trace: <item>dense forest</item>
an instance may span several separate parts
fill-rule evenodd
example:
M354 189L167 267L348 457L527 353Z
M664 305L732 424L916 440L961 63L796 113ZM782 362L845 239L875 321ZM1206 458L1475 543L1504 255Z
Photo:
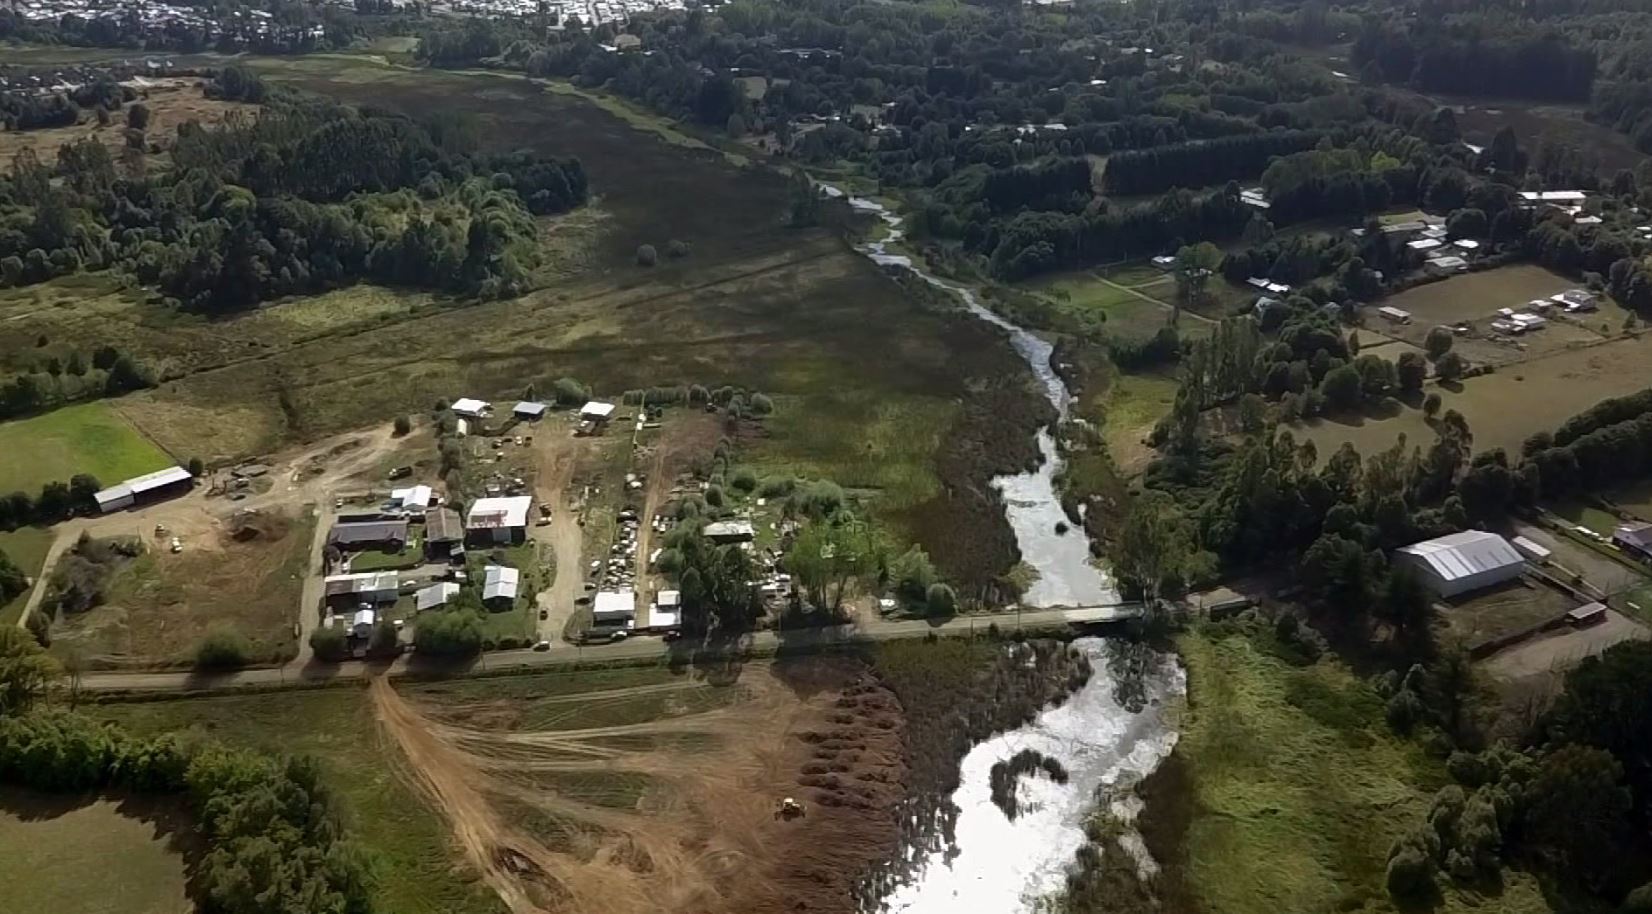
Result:
M227 68L206 89L213 96L264 103L256 117L235 117L214 130L186 122L171 140L172 167L150 174L143 167L146 138L141 126L128 127L127 141L134 154L118 161L105 144L90 138L62 147L55 163L40 162L28 150L16 156L0 185L0 285L25 285L83 269L115 268L128 272L187 310L210 313L239 310L279 296L318 292L362 279L489 298L523 290L537 258L535 216L564 212L585 202L588 188L581 163L526 155L479 156L462 147L463 134L400 117L269 90L244 69ZM142 105L129 105L128 123L140 123Z

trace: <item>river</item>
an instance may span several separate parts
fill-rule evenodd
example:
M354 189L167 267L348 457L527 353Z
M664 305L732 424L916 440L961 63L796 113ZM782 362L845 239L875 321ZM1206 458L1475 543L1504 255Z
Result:
M1046 429L1038 432L1037 445L1042 460L1033 471L996 478L993 483L1005 499L1007 516L1024 561L1038 572L1038 578L1025 595L1022 602L1033 607L1088 606L1117 603L1120 598L1111 578L1091 561L1088 540L1080 525L1064 533L1057 533L1057 524L1067 527L1068 520L1056 490L1055 477L1062 465L1052 434ZM1013 347L1031 369L1041 391L1063 420L1068 416L1073 397L1050 363L1053 345L984 306L971 289L934 276L905 255L889 251L904 237L903 218L876 201L849 195L848 202L855 210L876 215L886 227L885 237L859 245L858 250L880 266L906 269L926 282L955 294L972 314L1005 330ZM842 190L822 184L829 196L844 197Z
M1142 683L1147 703L1139 712L1122 706L1115 696L1116 671L1110 668L1107 640L1082 637L1073 646L1089 655L1095 672L1087 683L1060 706L1043 711L1033 722L975 745L960 763L960 785L951 798L959 810L954 832L955 857L941 851L920 862L910 879L883 898L880 910L889 914L1020 914L1037 910L1038 899L1063 889L1065 874L1085 840L1084 823L1100 796L1106 800L1126 820L1132 812L1129 787L1158 766L1174 747L1178 736L1166 715L1186 691L1186 674L1172 655L1156 655ZM1029 748L1061 761L1070 776L1065 785L1044 777L1022 777L1017 786L1020 814L1012 820L991 800L990 773L994 764ZM1144 867L1153 867L1133 831L1126 830L1123 841Z

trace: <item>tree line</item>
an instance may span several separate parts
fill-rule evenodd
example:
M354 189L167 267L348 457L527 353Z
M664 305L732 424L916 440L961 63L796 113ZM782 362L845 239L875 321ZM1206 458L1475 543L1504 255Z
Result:
M1554 34L1486 38L1475 34L1456 34L1433 23L1419 22L1406 29L1377 24L1362 30L1353 44L1352 61L1362 72L1375 79L1405 84L1430 92L1563 101L1588 101L1598 67L1594 50L1574 47Z
M1105 166L1104 179L1107 192L1126 195L1156 193L1175 187L1199 187L1260 175L1272 158L1312 148L1323 135L1317 131L1281 130L1258 134L1176 143L1139 150L1128 150L1110 155Z
M89 360L76 349L66 357L48 356L31 370L0 379L0 419L10 419L42 412L71 403L114 396L155 386L154 372L115 347L105 345L95 350Z

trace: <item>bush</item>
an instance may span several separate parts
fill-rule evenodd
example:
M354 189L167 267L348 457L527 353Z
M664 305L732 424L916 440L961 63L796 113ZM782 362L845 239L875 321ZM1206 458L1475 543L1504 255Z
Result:
M341 627L319 627L313 631L309 639L310 646L316 658L324 662L340 662L348 657L347 639Z
M891 565L890 576L896 596L910 606L927 605L931 587L938 583L938 575L929 556L919 547L913 546L897 558Z
M428 612L420 616L415 633L415 644L419 653L437 656L471 656L481 651L483 640L480 620L474 612L464 609L454 609Z
M667 256L673 259L680 259L688 256L691 252L691 246L686 242L674 239L668 242L666 250Z
M1620 909L1620 914L1652 914L1652 883L1648 883L1633 890L1629 893Z
M743 467L734 472L729 481L729 485L738 492L748 495L757 488L758 480L754 471L749 468Z
M408 435L412 430L411 419L406 415L400 415L395 418L393 422L393 431L395 435L399 437Z
M934 583L927 589L925 602L927 610L930 615L953 615L957 609L957 596L951 587L943 583Z
M1416 902L1427 899L1435 889L1433 878L1436 864L1423 850L1410 843L1403 843L1396 847L1388 862L1386 872L1386 883L1389 895L1398 901Z
M719 509L725 505L725 494L722 488L718 485L709 485L703 494L706 504Z
M773 412L774 406L772 399L763 393L755 393L750 398L747 405L749 415L760 417L767 416Z
M377 657L389 657L397 655L400 651L399 633L390 619L381 619L374 625L368 649L370 654Z
M765 498L774 498L788 496L795 490L797 482L794 477L786 476L773 476L763 478L757 490L758 495Z
M1409 689L1401 688L1388 702L1386 708L1386 719L1393 730L1403 735L1411 732L1424 715L1425 709L1421 701L1415 693Z
M195 668L203 670L231 670L238 669L246 665L250 653L250 649L245 639L238 631L225 627L218 627L209 632L196 649Z
M555 381L552 388L554 399L560 405L568 406L582 404L589 399L589 389L573 378L563 377Z
M638 247L636 253L636 261L640 266L649 267L655 266L658 262L658 253L654 246L647 244L643 244Z

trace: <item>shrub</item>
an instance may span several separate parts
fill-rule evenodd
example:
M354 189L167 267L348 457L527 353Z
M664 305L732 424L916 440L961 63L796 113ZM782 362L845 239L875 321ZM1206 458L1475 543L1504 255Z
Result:
M399 634L392 621L388 619L380 619L375 625L372 632L368 650L370 654L381 657L394 656L400 652Z
M640 266L649 267L655 266L658 262L658 253L654 246L647 244L643 244L638 247L636 253L636 261Z
M395 418L393 422L393 431L396 436L406 436L412 431L411 419L406 415L400 415Z
M775 498L789 495L795 490L797 482L794 477L786 476L772 476L763 478L757 490L757 494L765 498Z
M318 627L310 634L309 643L316 658L324 662L338 662L344 660L348 655L347 639L342 628L335 626L333 627Z
M564 406L581 404L589 399L589 390L574 378L564 377L555 381L552 388L554 398L557 403Z
M734 472L729 481L729 485L738 492L745 494L749 494L757 488L758 480L754 471L749 468L743 467Z
M1390 726L1399 734L1409 734L1424 715L1425 709L1421 701L1413 690L1401 688L1388 702L1386 708L1386 719Z
M927 589L925 601L928 613L932 615L950 615L955 613L957 609L957 596L951 587L943 583L934 583Z
M1466 362L1461 355L1455 352L1447 352L1438 359L1435 366L1437 376L1443 381L1449 382L1457 380L1463 376L1468 367Z
M710 392L706 387L697 384L690 386L688 396L689 403L696 405L703 405L710 401Z
M686 242L674 239L667 243L666 251L667 256L673 259L680 259L688 256L691 252L691 246Z
M909 605L927 604L931 587L938 583L938 576L928 555L920 547L914 546L895 559L891 566L890 577L896 596Z
M1434 890L1435 863L1423 850L1410 843L1402 843L1396 847L1388 862L1386 872L1386 883L1390 896L1399 901L1415 902L1428 898Z
M245 639L239 632L227 627L219 627L209 631L196 650L195 665L198 670L233 670L246 666L250 649Z
M1652 914L1652 881L1633 890L1627 895L1623 904L1620 909L1620 914Z
M772 399L767 395L760 393L755 393L750 398L747 405L749 415L761 417L770 415L773 411L774 407Z
M704 499L707 504L713 507L720 508L725 505L725 493L720 485L712 484L704 491Z
M420 616L415 634L415 644L419 653L437 656L471 656L481 650L483 642L480 620L473 611L462 609L454 609L428 612Z

